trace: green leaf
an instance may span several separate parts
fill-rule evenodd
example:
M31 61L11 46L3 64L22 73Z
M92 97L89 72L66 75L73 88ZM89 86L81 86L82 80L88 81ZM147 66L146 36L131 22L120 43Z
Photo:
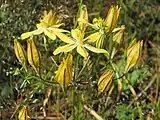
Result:
M123 105L118 105L116 108L116 118L118 118L120 120L133 120L134 118L134 110L126 106L128 105L125 104L121 104Z

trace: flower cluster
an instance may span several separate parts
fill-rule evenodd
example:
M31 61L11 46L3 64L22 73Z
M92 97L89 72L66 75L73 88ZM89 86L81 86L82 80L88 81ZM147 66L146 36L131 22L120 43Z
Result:
M54 12L50 11L48 14L46 10L44 13L44 16L36 26L37 29L29 32L24 33L21 35L21 39L25 39L29 37L31 38L27 42L27 54L20 43L15 39L14 44L15 53L19 61L24 65L26 65L26 58L28 58L29 64L33 67L37 74L40 74L40 56L35 44L33 40L33 36L38 35L43 33L45 37L46 36L53 40L60 40L64 44L54 49L53 54L56 55L60 53L66 53L70 52L66 58L64 58L59 66L57 73L56 71L55 79L62 87L64 90L72 80L72 59L73 59L71 51L75 49L82 57L86 59L89 55L88 50L95 53L100 53L104 54L107 58L109 60L113 59L115 55L119 49L123 41L124 32L125 28L123 25L118 27L117 26L118 19L120 11L120 8L117 6L112 6L109 11L107 16L105 19L101 18L94 18L92 24L88 20L88 16L87 7L84 5L82 5L79 11L80 11L77 17L77 23L75 26L75 28L70 31L59 28L65 24L61 20ZM143 41L137 43L134 39L133 41L127 50L127 60L126 65L125 72L127 72L136 65L141 55ZM112 86L113 82L114 72L112 71L105 71L100 78L98 82L98 90L100 93L104 91L108 91ZM105 43L109 43L110 42L111 46L107 48ZM88 30L93 30L89 33ZM112 40L111 41L107 40L107 38Z

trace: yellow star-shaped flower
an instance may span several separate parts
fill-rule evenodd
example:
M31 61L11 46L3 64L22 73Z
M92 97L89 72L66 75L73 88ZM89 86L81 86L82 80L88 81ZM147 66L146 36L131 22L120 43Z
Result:
M51 10L47 15L47 10L46 12L45 10L43 19L40 19L40 24L39 22L36 26L37 28L36 30L24 33L21 35L21 39L25 39L33 35L38 35L43 33L51 39L54 40L56 39L56 34L55 36L54 32L60 33L61 32L68 32L68 31L61 29L58 28L63 25L65 24L63 23L61 23L61 19L58 18L55 12L54 14Z
M84 33L82 32L78 29L73 29L71 32L71 36L73 37L69 37L61 33L60 34L56 34L60 39L66 43L68 44L57 48L53 53L55 55L56 55L62 52L67 52L72 51L75 47L77 51L81 56L82 56L86 58L88 55L88 53L86 49L87 49L93 52L98 53L104 53L108 56L109 53L104 49L100 49L92 46L86 43L88 42L84 39Z

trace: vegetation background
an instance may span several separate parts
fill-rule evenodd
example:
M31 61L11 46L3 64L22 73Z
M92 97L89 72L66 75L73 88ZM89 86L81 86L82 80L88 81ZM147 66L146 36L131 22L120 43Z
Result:
M84 0L83 3L87 6L90 19L94 17L99 16L105 17L111 5L117 5L117 4L121 6L121 11L118 25L119 24L123 24L126 26L125 35L125 40L127 41L135 36L139 40L144 40L143 57L143 63L145 67L140 71L133 74L133 83L136 78L134 77L139 77L139 82L136 81L137 84L133 84L135 89L141 101L140 106L136 108L132 107L127 109L127 105L133 101L130 91L127 91L127 93L120 96L120 100L116 102L116 92L112 100L111 99L109 105L111 106L103 107L105 103L102 96L100 105L94 101L97 100L91 100L91 107L102 116L107 119L117 119L124 120L141 119L156 120L160 119L160 64L160 0ZM15 110L14 103L19 100L18 96L18 92L21 92L24 94L30 91L29 87L21 89L20 91L17 90L17 84L22 82L21 78L14 75L17 67L21 66L17 60L14 53L13 44L13 40L18 37L23 33L27 31L33 30L35 25L43 15L43 11L52 9L58 13L65 23L65 29L71 29L73 25L78 9L79 0L1 0L0 3L0 118L5 119L9 119L12 115ZM35 100L38 99L42 100L44 97L44 92L40 92L35 95ZM86 119L96 119L87 114ZM52 48L48 54L52 56ZM97 106L101 106L100 112L97 108ZM37 109L37 114L40 114L38 110ZM140 74L145 74L141 77ZM110 108L110 111L105 110Z

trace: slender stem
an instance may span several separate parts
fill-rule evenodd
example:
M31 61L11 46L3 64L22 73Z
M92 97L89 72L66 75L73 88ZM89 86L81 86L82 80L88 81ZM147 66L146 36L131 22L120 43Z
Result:
M89 60L90 56L87 58L87 60L83 66L81 70L77 76L76 75L76 79L79 78L79 77L83 71L87 64Z
M143 93L144 95L145 91L147 91L150 87L155 81L157 77L157 73L150 82L141 93L138 94L137 97L132 100L128 106L128 107L132 107L131 106L137 99L138 101L138 98L142 96Z
M118 88L119 86L119 91L120 91L121 91L122 84L119 78L120 78L118 72L116 72L116 68L114 66L112 61L110 59L110 64L115 72L117 81L118 81L118 86L119 84ZM120 92L119 92L118 97L117 96L117 101L118 101L120 96ZM113 89L114 89L115 85L112 90L111 88L110 94L111 94Z
M59 83L56 82L52 82L52 81L45 80L42 78L37 77L33 76L27 78L24 80L36 79L37 80L45 83L52 86Z
M75 106L75 89L76 88L72 87L72 119L75 120L76 115L75 117L75 111L74 106L75 108L74 104Z

